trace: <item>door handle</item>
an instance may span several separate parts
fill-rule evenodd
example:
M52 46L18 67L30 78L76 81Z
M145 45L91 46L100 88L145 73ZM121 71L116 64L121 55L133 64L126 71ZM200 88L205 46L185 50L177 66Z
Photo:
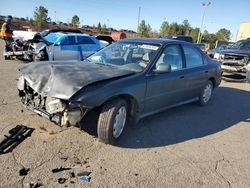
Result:
M183 79L184 77L185 76L180 76L180 79Z
M206 71L203 72L208 73L207 69Z

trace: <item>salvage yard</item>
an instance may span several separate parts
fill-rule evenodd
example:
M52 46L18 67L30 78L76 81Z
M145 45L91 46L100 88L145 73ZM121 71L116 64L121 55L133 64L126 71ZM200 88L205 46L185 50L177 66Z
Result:
M126 127L125 131L115 146L104 144L98 141L92 128L96 123L97 114L90 114L81 129L73 127L67 128L60 128L47 120L22 108L21 102L17 94L16 80L19 74L17 69L25 63L20 61L10 60L6 61L0 56L0 140L4 139L4 135L8 135L8 131L18 125L23 125L35 129L30 136L18 145L10 152L0 155L0 187L33 187L37 186L52 187L200 187L250 187L250 87L249 83L234 83L222 81L221 86L214 91L212 99L207 106L201 107L194 103L178 107L143 119L136 125ZM89 182L79 178L83 174L90 178ZM0 51L3 51L3 40L0 44Z

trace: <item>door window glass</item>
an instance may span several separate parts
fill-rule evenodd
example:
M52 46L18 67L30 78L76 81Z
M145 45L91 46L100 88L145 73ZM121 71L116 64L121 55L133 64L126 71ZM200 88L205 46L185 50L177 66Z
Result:
M156 64L156 68L159 64L167 64L171 65L171 70L173 71L182 69L182 57L181 52L178 46L176 45L172 45L165 48L165 49L158 60Z
M79 44L95 44L95 43L91 38L83 36L77 36L78 45Z
M183 46L183 48L186 60L186 64L187 68L189 68L203 65L203 59L201 53L196 49L190 46Z

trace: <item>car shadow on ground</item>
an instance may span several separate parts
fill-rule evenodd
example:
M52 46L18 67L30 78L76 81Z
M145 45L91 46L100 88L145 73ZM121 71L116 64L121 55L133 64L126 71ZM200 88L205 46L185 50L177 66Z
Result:
M201 107L195 103L185 105L167 110L158 114L144 118L136 125L127 126L116 145L117 147L132 148L148 148L165 146L179 143L193 139L205 137L209 135L217 133L233 126L239 122L243 121L248 122L250 117L250 92L242 90L225 87L220 87L214 91L211 102L207 106ZM96 135L96 129L98 114L94 113L88 117L88 122L83 126L83 130L92 135Z

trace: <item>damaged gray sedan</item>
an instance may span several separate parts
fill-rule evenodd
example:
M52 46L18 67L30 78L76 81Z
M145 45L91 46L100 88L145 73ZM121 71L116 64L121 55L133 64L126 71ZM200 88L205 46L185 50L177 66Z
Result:
M126 39L115 43L101 50L82 62L35 62L24 66L19 70L22 74L18 82L19 95L24 106L36 113L45 117L61 126L73 126L78 124L91 110L95 110L100 113L97 127L98 138L104 143L113 144L121 135L128 120L138 120L146 116L159 112L168 108L195 101L197 101L202 105L207 104L211 97L213 89L220 84L221 76L220 64L206 56L200 49L186 42L163 39Z

